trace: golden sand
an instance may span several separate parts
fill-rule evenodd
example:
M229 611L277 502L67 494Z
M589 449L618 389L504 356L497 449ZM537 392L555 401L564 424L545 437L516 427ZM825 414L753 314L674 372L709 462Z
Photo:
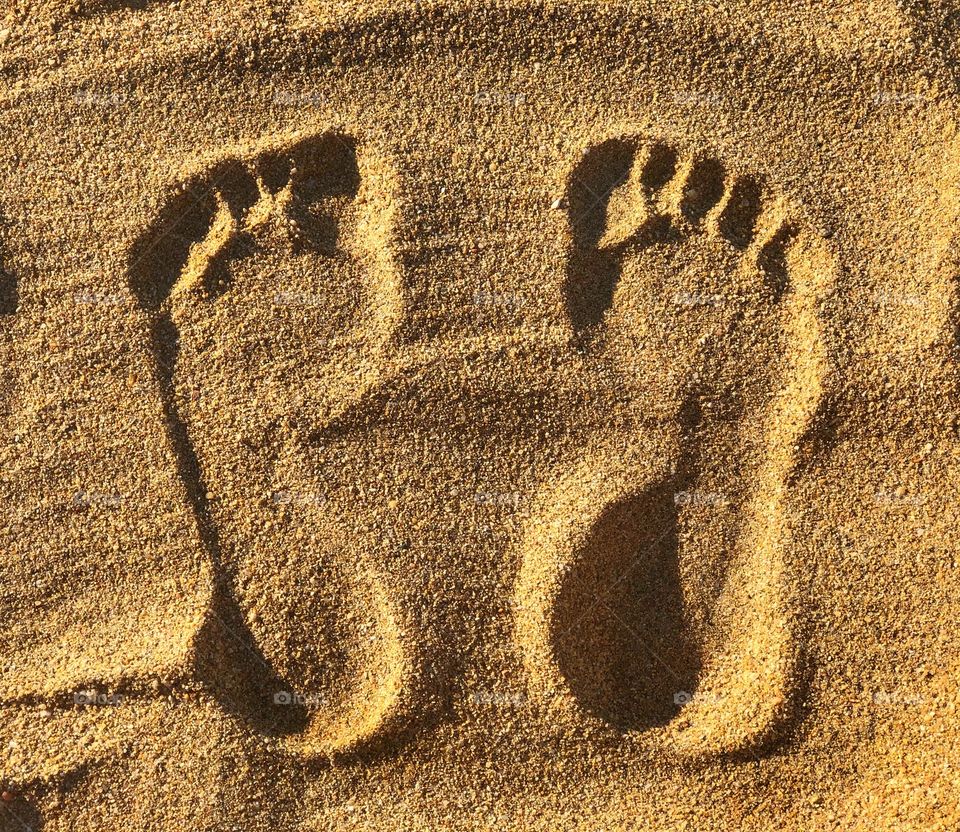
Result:
M960 146L956 123L959 10L952 2L382 2L159 0L8 1L0 15L0 336L3 654L0 664L0 831L109 830L944 830L960 829L958 589Z

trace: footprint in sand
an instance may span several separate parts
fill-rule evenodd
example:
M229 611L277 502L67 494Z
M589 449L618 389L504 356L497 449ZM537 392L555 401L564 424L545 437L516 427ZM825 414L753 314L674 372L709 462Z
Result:
M404 720L410 660L399 612L367 553L373 546L350 532L345 507L328 502L323 483L297 449L307 427L330 418L372 384L401 308L390 250L393 181L386 162L345 135L327 133L228 158L182 186L132 253L132 288L150 321L152 344L170 437L215 577L209 616L195 643L196 674L214 691L223 705L267 736L280 736L294 752L314 757L348 751L380 738Z
M617 729L644 748L697 755L755 750L782 734L797 683L798 642L788 549L790 529L785 493L823 397L827 366L817 308L832 283L833 261L824 242L808 230L783 197L757 176L731 170L721 160L680 147L628 137L612 138L589 149L568 176L566 200L570 230L566 298L574 344L590 370L619 379L640 424L628 448L610 448L599 436L577 470L566 472L545 494L526 537L517 600L517 633L533 688L573 720Z

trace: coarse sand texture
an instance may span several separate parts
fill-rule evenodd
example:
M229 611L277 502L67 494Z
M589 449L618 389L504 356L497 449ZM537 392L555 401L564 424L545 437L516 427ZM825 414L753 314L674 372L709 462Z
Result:
M454 831L953 832L960 828L960 510L960 4L951 0L719 0L703 3L608 0L72 0L8 0L0 19L0 832Z

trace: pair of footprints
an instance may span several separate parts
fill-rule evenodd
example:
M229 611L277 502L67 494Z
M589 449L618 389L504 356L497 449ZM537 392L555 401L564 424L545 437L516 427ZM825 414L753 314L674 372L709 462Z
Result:
M623 385L661 417L628 453L605 449L602 437L582 464L544 492L524 544L515 600L517 641L532 693L576 722L612 723L641 745L697 752L742 750L771 738L789 710L795 650L788 609L782 493L794 464L792 452L817 412L824 369L816 311L830 260L756 178L727 176L719 162L628 137L593 146L568 176L566 198L570 235L563 293L570 329L570 356L587 370L598 362L620 367ZM407 301L391 250L395 180L387 160L361 151L351 137L329 133L220 164L179 191L133 253L131 287L149 318L170 436L216 579L210 614L197 643L197 673L217 686L224 702L266 734L281 734L291 749L310 757L349 752L409 726L429 691L405 622L372 563L361 564L376 637L354 657L348 691L317 711L289 706L297 691L321 688L338 633L327 633L325 648L305 644L258 645L240 599L244 522L211 502L220 485L238 475L226 437L202 423L203 374L220 386L216 407L250 412L251 388L241 379L226 390L216 360L232 350L283 385L284 374L316 374L325 395L307 401L316 422L331 424L377 388ZM692 410L705 424L704 404L741 383L751 389L737 400L761 410L756 494L739 505L738 555L729 557L719 605L734 612L724 626L722 643L693 645L683 616L683 591L662 575L653 592L623 578L655 553L680 547L675 493L709 462L687 431ZM270 328L262 318L286 303L298 304L297 325L283 334L303 345L301 364L271 367ZM290 390L270 402L253 393L264 437L302 397ZM654 630L652 653L662 669L636 657L637 626ZM738 432L729 415L704 432L722 443ZM592 614L609 603L643 608L640 617ZM232 347L223 327L248 330ZM637 355L645 357L636 372L624 370ZM275 452L266 438L253 452ZM316 628L304 627L301 642L316 636ZM740 460L732 451L719 467Z

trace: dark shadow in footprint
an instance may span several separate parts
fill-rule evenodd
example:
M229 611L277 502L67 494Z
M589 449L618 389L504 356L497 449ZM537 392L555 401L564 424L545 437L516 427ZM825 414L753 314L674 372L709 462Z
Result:
M684 606L678 566L677 485L673 481L608 507L598 519L563 585L554 621L556 654L560 670L582 707L622 730L636 730L666 725L683 705L683 694L693 693L700 669L700 655L688 634L683 617Z
M638 151L635 143L614 138L591 148L584 156L568 180L567 198L572 237L572 248L567 264L565 296L572 327L579 338L588 337L613 304L614 293L620 279L625 249L634 246L643 247L675 238L677 234L666 215L654 213L633 216L637 222L621 240L601 244L610 227L611 198L621 189L639 191L650 205L653 198L675 175L678 157L674 149L658 143L650 146L638 175L634 169Z
M308 714L303 706L276 696L293 690L290 684L278 676L256 644L236 600L233 578L223 561L217 529L211 517L203 475L185 423L177 408L174 375L179 352L179 332L165 304L189 257L191 246L204 238L211 227L216 210L215 189L221 193L232 211L241 214L253 204L257 190L238 165L227 165L215 170L207 180L191 187L172 201L133 251L130 265L131 287L142 309L150 314L151 351L157 373L167 431L176 458L178 471L197 522L199 533L214 572L214 590L210 614L196 642L198 672L227 711L247 720L263 735L284 735L302 732L308 724ZM214 294L218 287L211 286L207 290Z
M0 247L0 316L12 315L17 312L19 301L18 283L14 275L5 268L5 261L3 249Z
M651 199L667 185L674 177L678 160L677 153L675 149L667 145L656 143L650 149L649 156L640 177L640 181L647 199Z
M20 797L15 797L12 801L0 803L0 832L41 832L45 824L40 812L36 807Z
M706 215L723 197L724 189L724 171L720 161L708 157L695 163L685 184L684 193L680 203L680 215L689 222L695 224L703 220Z
M73 7L73 13L80 17L90 17L102 14L107 14L125 10L134 11L143 11L155 5L160 5L163 1L168 5L172 5L172 0L86 0Z
M630 143L614 138L589 150L573 172L568 185L567 200L574 246L567 266L566 295L569 314L575 330L580 332L598 323L611 305L614 291L620 275L620 258L617 252L605 251L597 248L606 230L608 205L613 192L629 180L636 148Z
M743 177L734 184L730 197L719 218L718 225L720 233L736 247L742 249L746 248L753 238L756 226L762 207L761 202L762 188L760 183L752 177Z
M294 163L287 168L296 181L296 196L288 210L291 219L296 223L298 231L296 245L297 249L310 248L325 256L333 257L337 255L340 229L334 212L326 210L327 203L343 198L354 199L360 189L360 176L356 159L357 149L354 141L334 134L301 143L291 151ZM275 162L269 166L282 168L282 163Z
M121 9L142 10L154 4L155 0L103 0L102 5L102 9L111 11Z
M790 277L788 272L787 253L790 242L796 237L797 229L792 225L788 223L783 225L769 241L765 243L758 256L758 264L763 275L766 286L774 302L779 302L790 287Z

